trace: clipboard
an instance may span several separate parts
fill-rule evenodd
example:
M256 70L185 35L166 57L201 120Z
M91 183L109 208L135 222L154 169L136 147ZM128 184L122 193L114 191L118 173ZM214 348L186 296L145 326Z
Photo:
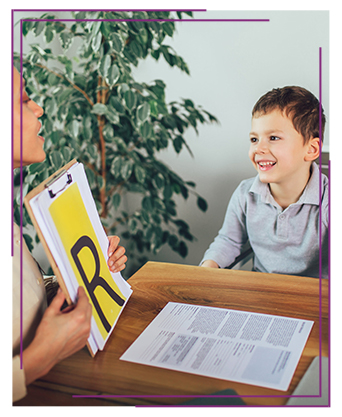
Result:
M83 285L93 309L91 332L87 344L90 354L94 357L98 350L102 350L132 292L130 285L123 279L120 273L111 273L107 265L106 251L108 246L108 240L101 223L82 164L74 159L61 168L25 196L24 203L58 282L65 295L68 304L75 302L78 286Z
M64 166L58 170L39 185L28 193L24 198L24 203L27 211L35 228L37 234L42 245L51 267L56 277L60 287L65 295L67 303L70 305L72 302L69 292L65 284L59 268L51 252L34 214L30 204L30 200L31 200L36 196L46 189L51 185L59 178L69 170L78 160L74 159L68 163Z

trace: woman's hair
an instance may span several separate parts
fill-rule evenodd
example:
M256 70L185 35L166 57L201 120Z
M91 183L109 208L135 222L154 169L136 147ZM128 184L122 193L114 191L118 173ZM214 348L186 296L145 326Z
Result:
M268 92L259 99L252 110L252 117L258 117L258 115L266 114L273 110L278 109L282 112L291 120L296 131L302 135L304 139L304 143L308 142L311 137L320 137L320 126L319 113L321 108L321 130L322 134L321 141L323 142L325 119L324 111L318 99L310 92L302 87L294 86L288 86L286 87L274 89Z

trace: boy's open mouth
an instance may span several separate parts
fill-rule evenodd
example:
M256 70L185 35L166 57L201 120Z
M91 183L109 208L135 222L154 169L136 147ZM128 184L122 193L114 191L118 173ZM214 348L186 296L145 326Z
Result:
M261 171L266 171L271 169L276 163L277 162L265 161L260 161L256 163Z

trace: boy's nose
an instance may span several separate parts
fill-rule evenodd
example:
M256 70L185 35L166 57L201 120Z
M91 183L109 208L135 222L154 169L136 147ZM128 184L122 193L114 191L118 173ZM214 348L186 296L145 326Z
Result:
M267 153L268 151L268 146L266 141L260 140L259 141L256 148L256 152L259 153Z

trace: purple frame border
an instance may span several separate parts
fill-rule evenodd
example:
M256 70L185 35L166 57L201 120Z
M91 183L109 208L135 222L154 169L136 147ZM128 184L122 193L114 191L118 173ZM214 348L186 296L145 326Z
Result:
M321 353L322 347L321 335L322 331L322 298L322 286L321 282L322 278L322 223L320 220L319 229L320 248L319 255L319 337L320 341L319 348L319 372L320 388L319 395L212 395L104 395L72 395L73 398L257 398L290 398L294 397L315 398L321 398L322 394L322 357ZM329 276L328 295L329 305L328 309L329 343L328 389L329 397L328 404L320 407L330 407L330 298L330 238L331 186L330 181L331 163L329 159L328 165L329 177L329 212L328 216L329 220L328 234L329 252ZM269 22L269 19L129 19L131 21L157 21L202 22ZM20 245L20 353L20 361L22 370L22 355L23 351L22 340L22 323L23 313L22 305L23 301L22 294L22 285L23 281L22 272L23 258L22 245ZM77 10L71 9L12 9L12 46L11 51L13 57L14 46L13 42L14 36L14 12L52 12L56 11L61 12L71 12ZM159 11L206 12L206 9L118 9L114 10L108 9L104 9L100 11L118 11L119 12L130 11L134 12L141 11L149 12L154 11ZM22 147L22 140L23 136L22 127L22 112L19 120L21 120L20 140L21 147L20 152L20 201L22 202L23 193L22 186L23 180ZM24 21L38 20L43 21L50 21L50 19L40 19L28 18L20 20L20 69L22 74L23 66L22 58L23 52L22 25ZM319 101L321 107L322 105L322 49L320 46L319 51ZM13 200L14 195L13 186L13 110L12 112L12 168L11 172L12 186L11 211L13 220ZM127 19L53 19L57 21L92 21L96 20L111 21L126 21ZM23 238L23 204L20 205L20 242ZM136 405L136 407L183 407L187 405ZM322 128L321 111L319 114L319 127L320 137L322 137ZM13 234L13 221L12 222L12 230L11 253L13 258L13 247L14 243ZM320 177L322 174L321 151L320 148L319 163ZM98 9L76 9L80 12L85 11L99 11ZM13 66L12 68L12 110L13 108ZM321 207L321 199L320 197L319 212L319 218L321 219L322 212ZM322 184L320 180L319 194L321 197L322 191ZM21 77L20 84L22 98L23 82ZM229 407L242 407L237 405L232 405ZM251 407L267 407L263 405ZM213 407L204 405L200 407ZM218 406L221 407L226 407L230 405ZM303 406L306 407L318 407L316 406Z

